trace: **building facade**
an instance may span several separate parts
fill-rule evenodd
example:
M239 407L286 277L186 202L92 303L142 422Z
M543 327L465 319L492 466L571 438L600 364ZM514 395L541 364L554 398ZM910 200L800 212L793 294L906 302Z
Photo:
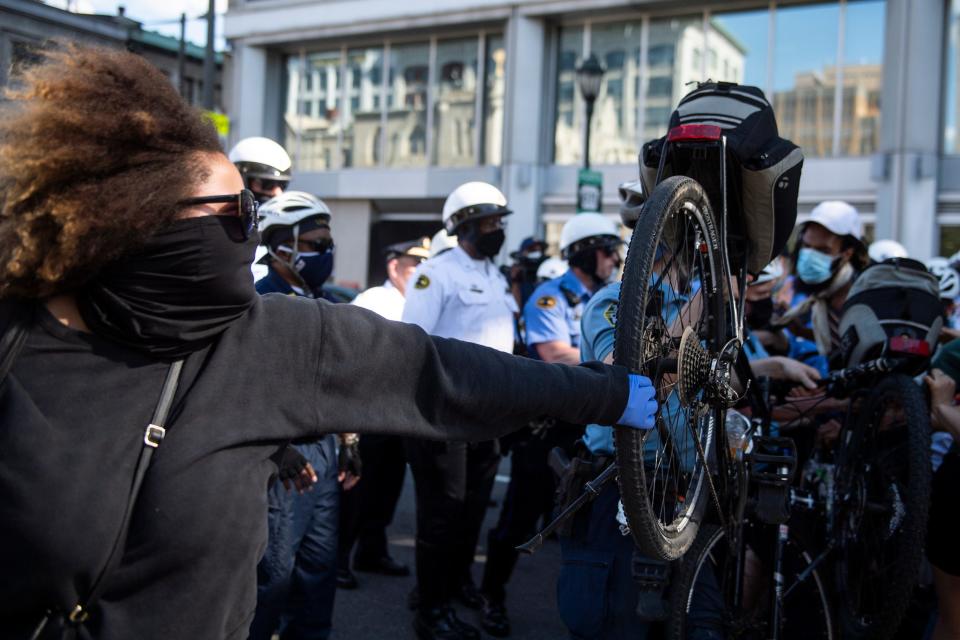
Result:
M664 135L671 110L694 82L708 78L759 85L774 105L783 135L803 145L806 157L800 195L801 216L824 199L847 199L864 213L869 237L897 238L918 258L960 250L960 136L957 132L960 0L834 0L826 2L787 0L675 0L420 0L401 4L374 0L231 0L224 31L233 48L232 90L226 98L232 121L231 142L248 135L267 135L283 142L295 159L295 187L315 192L332 204L338 251L336 277L342 283L365 286L381 278L381 246L438 230L443 198L466 180L488 180L505 191L515 212L509 222L507 250L514 249L523 237L537 233L556 245L561 224L575 211L577 171L584 161L585 107L574 76L579 61L593 52L606 68L592 123L590 161L604 175L604 212L616 215L616 185L637 175L637 157L643 142Z
M141 23L126 16L121 5L116 15L72 13L34 0L0 0L0 89L16 80L23 67L37 59L36 51L46 42L53 39L71 40L100 46L121 47L142 55L163 72L191 104L200 106L202 94L204 49L192 43L186 44L184 71L181 79L178 61L179 39L145 29ZM217 53L215 105L223 113L223 54Z

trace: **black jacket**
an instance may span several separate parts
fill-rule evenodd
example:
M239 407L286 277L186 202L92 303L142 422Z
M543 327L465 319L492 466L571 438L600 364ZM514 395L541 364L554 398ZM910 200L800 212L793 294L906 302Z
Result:
M123 559L87 625L91 637L114 640L245 638L255 606L256 565L266 544L266 485L275 468L269 457L284 440L313 439L327 432L379 432L436 439L488 440L518 428L532 418L548 415L579 423L613 423L621 416L628 395L626 371L597 364L570 368L519 358L468 343L429 337L416 326L387 321L358 307L271 294L260 299L245 317L227 329L211 349L188 359L167 433L143 484ZM142 438L168 367L95 336L64 328L43 308L0 393L0 634L12 638L38 621L46 607L71 608L103 565L118 528Z

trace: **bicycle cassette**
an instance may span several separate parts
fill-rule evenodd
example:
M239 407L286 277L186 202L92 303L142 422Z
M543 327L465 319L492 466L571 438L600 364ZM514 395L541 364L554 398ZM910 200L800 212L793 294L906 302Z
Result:
M686 327L681 338L677 359L677 370L678 378L676 387L679 399L683 405L690 405L696 399L696 395L704 388L711 376L711 358L701 344L700 339L692 327Z

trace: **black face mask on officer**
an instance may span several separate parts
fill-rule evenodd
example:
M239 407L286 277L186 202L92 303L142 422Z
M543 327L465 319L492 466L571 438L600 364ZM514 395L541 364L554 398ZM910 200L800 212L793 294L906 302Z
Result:
M489 258L495 257L500 251L505 241L505 231L503 228L501 219L497 218L497 223L501 225L497 228L484 232L481 229L481 223L486 222L486 219L475 221L466 226L464 230L459 233L463 240L469 243L483 256Z

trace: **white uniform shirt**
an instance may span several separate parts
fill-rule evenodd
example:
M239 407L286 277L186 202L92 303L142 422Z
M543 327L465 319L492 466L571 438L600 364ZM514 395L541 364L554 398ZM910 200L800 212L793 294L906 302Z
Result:
M404 295L387 279L382 286L372 287L361 293L351 303L372 311L389 320L400 321L404 310L405 302Z
M517 310L516 302L509 290L507 280L490 260L473 260L460 246L420 263L412 277L407 289L406 304L402 317L403 321L416 324L430 334L446 338L454 338L486 346L506 352L512 352L514 343L514 314Z

